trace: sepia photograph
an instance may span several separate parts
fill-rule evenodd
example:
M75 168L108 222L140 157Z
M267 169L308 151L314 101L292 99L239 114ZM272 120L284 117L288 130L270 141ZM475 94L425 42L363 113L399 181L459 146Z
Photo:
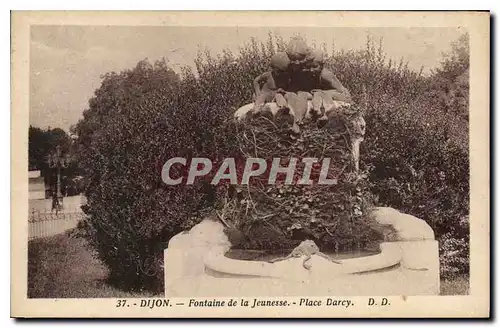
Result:
M12 74L24 100L13 112L13 132L25 138L12 161L13 179L21 179L12 194L22 216L14 218L19 235L11 244L22 257L16 257L12 272L25 273L27 281L15 291L17 300L39 302L101 300L100 311L143 317L154 313L125 311L165 309L154 316L176 316L183 311L211 311L224 317L247 315L246 310L263 309L250 315L266 317L282 311L314 317L314 306L326 316L358 316L371 316L387 310L397 317L396 302L403 316L411 316L409 298L425 297L439 307L441 296L459 301L480 297L475 311L450 312L452 316L488 316L489 270L489 186L474 187L475 180L488 181L488 163L489 12L434 13L432 21L406 25L401 13L355 13L328 25L339 13L292 12L284 15L267 13L266 25L253 14L217 13L221 17L234 17L223 24L203 13L168 13L172 23L150 24L145 13L141 23L104 24L97 13L79 14L90 22L48 19L39 11L28 24L19 12L11 33L20 32L12 41L24 55L22 72ZM363 14L374 19L372 25L356 24ZM51 303L52 308L42 316L58 316L57 303ZM190 15L197 24L177 23ZM417 12L406 19L421 19ZM383 19L394 16L395 25ZM472 266L480 272L474 279Z

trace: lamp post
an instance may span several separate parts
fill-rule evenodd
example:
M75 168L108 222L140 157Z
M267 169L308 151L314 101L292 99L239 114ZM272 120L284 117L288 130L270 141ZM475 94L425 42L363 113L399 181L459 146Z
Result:
M65 155L62 154L60 146L57 146L55 153L50 154L47 160L49 168L54 168L57 170L56 193L53 193L52 197L53 199L52 206L52 210L56 209L56 214L62 208L62 204L63 196L61 192L61 169L68 167L69 163L69 158Z

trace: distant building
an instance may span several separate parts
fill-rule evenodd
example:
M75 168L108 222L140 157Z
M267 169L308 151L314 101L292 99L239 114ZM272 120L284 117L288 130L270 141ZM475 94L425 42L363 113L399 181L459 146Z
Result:
M33 170L35 171L30 171L28 172L29 180L29 198L30 200L41 199L45 199L46 197L46 187L44 179L45 178L41 176L41 171L39 170Z
M28 204L30 213L37 212L44 213L52 211L52 189L49 183L46 184L40 170L28 171L29 183L29 197ZM62 211L72 213L81 213L81 206L86 203L86 199L82 194L78 194L69 196L65 194L62 203L63 207ZM81 182L82 178L77 176L77 181Z

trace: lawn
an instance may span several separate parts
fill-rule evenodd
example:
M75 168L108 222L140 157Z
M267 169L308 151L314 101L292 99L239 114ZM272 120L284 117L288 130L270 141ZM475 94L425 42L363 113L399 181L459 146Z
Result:
M467 276L459 276L452 279L442 279L440 283L440 287L441 295L469 295L469 280Z
M154 295L150 293L131 293L120 290L107 284L106 279L108 275L107 269L99 260L94 258L86 241L79 237L73 237L66 233L51 237L30 241L28 245L28 298L131 298L160 297L164 295Z
M98 260L93 257L88 245L84 239L66 234L61 234L56 236L30 241L28 245L28 298L131 298L160 297L164 296L145 292L139 293L132 293L123 291L111 286L106 283L108 272L105 266ZM468 277L461 276L453 279L441 279L441 295L467 295L469 291Z

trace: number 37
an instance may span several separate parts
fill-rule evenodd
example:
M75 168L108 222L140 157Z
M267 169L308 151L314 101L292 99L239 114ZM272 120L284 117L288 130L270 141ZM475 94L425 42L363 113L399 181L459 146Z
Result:
M125 307L126 305L126 300L117 300L116 308L117 307Z

